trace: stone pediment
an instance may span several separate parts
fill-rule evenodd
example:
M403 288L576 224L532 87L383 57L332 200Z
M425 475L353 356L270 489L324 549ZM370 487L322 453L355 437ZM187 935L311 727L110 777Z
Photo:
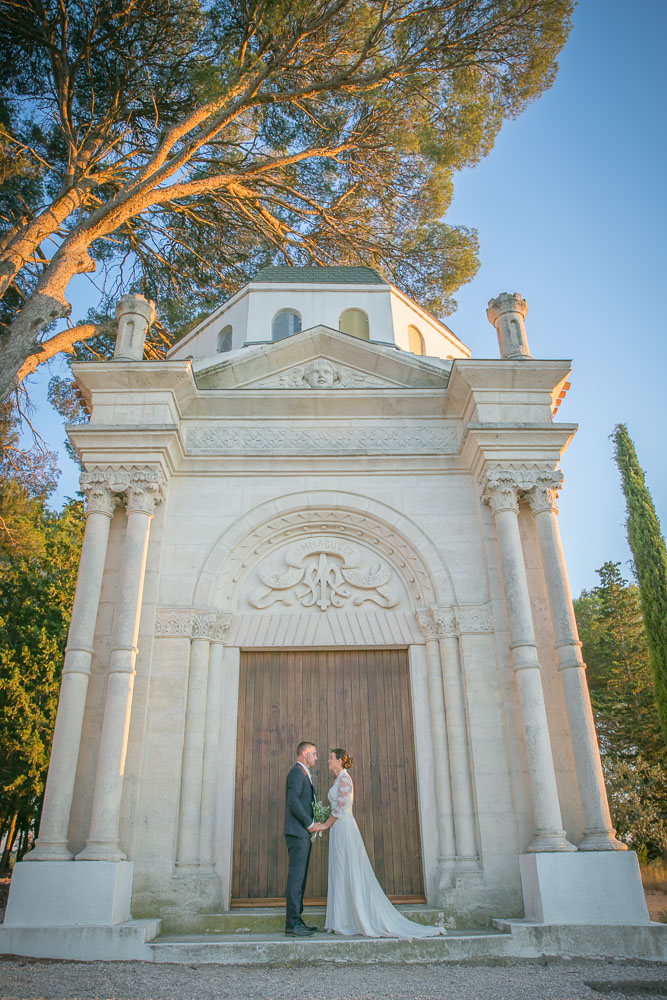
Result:
M341 332L318 326L275 343L246 348L225 356L215 355L193 361L193 372L198 389L291 390L327 390L407 388L446 388L451 370L451 362L436 358L423 358L392 347L360 340Z

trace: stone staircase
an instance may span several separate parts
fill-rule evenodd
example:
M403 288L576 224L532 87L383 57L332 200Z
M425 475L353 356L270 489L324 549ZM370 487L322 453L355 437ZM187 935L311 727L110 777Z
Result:
M186 934L165 931L146 945L148 959L156 962L261 965L267 964L295 965L319 962L348 963L403 962L436 962L511 958L511 936L497 929L449 929L446 937L405 941L331 935L323 931L325 912L324 907L309 907L304 916L307 924L319 927L320 932L309 938L291 938L284 935L285 908L244 908L225 913L200 915L197 927ZM423 924L446 926L445 911L425 906L403 905L397 908L411 920Z

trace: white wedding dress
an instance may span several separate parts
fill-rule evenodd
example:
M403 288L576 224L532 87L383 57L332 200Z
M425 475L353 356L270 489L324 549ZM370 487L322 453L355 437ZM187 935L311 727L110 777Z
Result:
M328 793L332 814L336 819L329 830L328 892L325 925L327 931L347 935L362 935L372 937L391 937L406 939L431 937L446 934L444 928L418 924L409 920L396 910L386 897L373 871L358 827L353 815L353 782L347 771L342 769Z

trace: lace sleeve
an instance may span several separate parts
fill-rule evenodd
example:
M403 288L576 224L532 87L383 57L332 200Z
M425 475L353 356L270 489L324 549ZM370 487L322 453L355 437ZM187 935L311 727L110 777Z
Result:
M349 775L346 771L342 771L338 779L337 788L337 798L336 803L332 809L331 815L336 818L340 818L345 810L352 791L352 781Z

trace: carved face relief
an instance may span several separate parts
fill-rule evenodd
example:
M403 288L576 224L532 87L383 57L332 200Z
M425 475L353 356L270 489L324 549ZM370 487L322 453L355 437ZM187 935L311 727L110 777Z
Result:
M305 368L304 373L305 380L306 380L311 389L331 388L335 381L339 380L339 373L328 360L321 358L313 362Z
M368 602L384 609L396 607L400 600L390 583L393 574L390 567L356 545L334 536L311 536L291 545L278 556L272 556L257 568L257 573L261 586L254 588L249 597L249 603L259 610L278 604L323 610L358 607Z

